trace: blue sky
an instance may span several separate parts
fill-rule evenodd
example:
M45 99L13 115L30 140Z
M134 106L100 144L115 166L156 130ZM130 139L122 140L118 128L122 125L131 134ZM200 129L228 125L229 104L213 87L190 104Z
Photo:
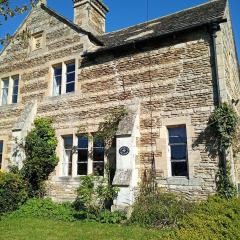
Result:
M143 22L147 20L147 16L149 15L149 20L162 16L173 13L177 11L207 2L209 0L149 0L149 12L147 15L147 0L104 0L105 4L109 7L110 11L107 17L107 31L113 31ZM229 0L230 4L232 17L233 21L233 26L238 53L240 55L240 0ZM70 19L74 18L73 17L73 11L72 0L48 0L48 6L54 9L59 13L65 16ZM15 17L8 22L4 22L2 26L0 26L0 37L4 36L4 34L8 33L12 34L23 20L26 15L25 13L24 15ZM20 4L25 2L28 0L18 0L17 2Z

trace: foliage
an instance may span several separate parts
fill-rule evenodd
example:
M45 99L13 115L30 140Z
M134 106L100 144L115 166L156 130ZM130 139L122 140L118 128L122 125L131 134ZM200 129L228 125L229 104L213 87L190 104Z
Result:
M53 202L51 199L40 199L32 198L34 199L30 199L23 205L17 210L9 215L10 218L43 218L55 220L71 221L75 221L74 214L75 212L71 204L65 203L66 204L61 204Z
M161 189L157 188L155 181L155 175L153 170L149 171L149 172L145 171L140 187L138 195L135 202L133 206L133 211L130 219L130 223L137 224L144 227L155 227L159 228L176 226L179 221L187 212L191 210L193 204L190 203L178 197L172 193L165 192Z
M121 211L116 211L112 212L108 210L104 210L100 212L96 219L97 221L97 222L109 224L117 224L122 223L127 219L126 214L125 212Z
M237 130L237 126L239 122L238 116L232 107L226 103L224 103L214 111L211 116L209 124L213 131L212 131L215 137L217 142L220 149L220 150L224 150L228 149L231 145L236 134Z
M233 199L228 199L217 197L210 197L207 201L200 204L189 213L181 220L179 225L179 229L176 234L176 239L181 240L189 240L194 239L205 240L209 239L214 240L226 240L224 239L233 240L240 239L240 200L235 198Z
M105 116L104 121L100 123L96 136L96 138L104 139L104 141L107 147L111 147L113 139L114 139L120 122L127 114L127 110L123 106L118 108L113 109Z
M51 127L52 121L47 119L41 118L37 118L34 122L35 127L29 132L25 140L24 148L26 157L23 163L23 167L21 173L28 186L29 196L34 197L38 197L43 195L44 191L43 187L44 185L44 181L46 181L55 168L58 162L55 151L57 146L57 139L55 135L55 130Z
M108 168L106 165L105 170L105 176L103 177L88 175L90 176L85 176L81 178L81 183L78 189L77 190L77 198L74 204L76 209L76 210L80 211L80 215L85 215L86 218L96 218L92 216L96 216L105 209L107 209L110 207L112 200L116 198L118 192L118 188L112 186L110 182L110 176Z
M212 114L210 118L209 125L215 139L219 154L219 168L216 181L217 185L217 190L220 195L229 198L236 196L236 188L232 182L230 168L229 163L226 158L226 152L232 144L236 138L239 120L237 114L234 110L232 106L228 105L227 103L223 103L222 105L215 110Z
M24 184L22 180L19 175L11 173L5 173L0 171L0 214L16 210L20 205L26 201L27 197L27 192Z

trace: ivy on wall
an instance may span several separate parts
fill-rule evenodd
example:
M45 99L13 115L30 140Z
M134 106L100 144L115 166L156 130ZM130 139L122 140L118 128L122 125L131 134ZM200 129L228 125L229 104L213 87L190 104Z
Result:
M236 188L232 181L231 176L231 169L229 161L227 160L227 156L230 148L236 140L238 129L239 118L233 107L226 103L224 103L217 108L216 108L210 117L209 126L212 134L215 140L219 155L219 168L218 172L216 176L217 190L219 194L224 197L229 198L236 196Z

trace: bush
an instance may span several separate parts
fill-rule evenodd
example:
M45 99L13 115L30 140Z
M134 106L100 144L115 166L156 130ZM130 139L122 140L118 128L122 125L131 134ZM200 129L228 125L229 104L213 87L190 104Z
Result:
M205 240L209 239L214 240L233 240L240 239L240 199L226 199L218 197L210 197L207 201L200 204L189 213L180 221L179 225L179 229L176 234L176 239L181 240L195 240L193 239Z
M29 195L31 197L38 197L44 195L44 181L48 180L49 175L53 172L58 162L55 151L57 146L57 139L55 135L55 131L50 124L52 124L51 120L41 118L37 118L34 122L35 127L29 132L25 140L24 148L26 157L23 163L24 164L21 173L25 181L27 182Z
M15 210L25 202L27 198L27 192L24 184L22 180L18 174L9 173L5 173L0 171L0 214L13 211Z
M174 194L162 192L162 191L158 189L148 193L141 193L137 199L135 204L133 206L133 210L132 215L130 219L130 223L137 224L144 227L156 227L161 228L166 226L171 227L175 226L179 221L186 213L191 210L192 204L190 204L184 200L177 198Z
M13 218L43 218L55 220L72 221L76 220L74 216L75 212L71 204L69 203L60 204L54 202L50 199L40 199L32 198L34 199L30 199L23 205L17 210L9 215L8 217Z

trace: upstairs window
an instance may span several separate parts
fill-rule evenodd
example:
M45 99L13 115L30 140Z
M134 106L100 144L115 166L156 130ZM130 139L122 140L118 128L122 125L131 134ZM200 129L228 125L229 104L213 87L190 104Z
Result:
M4 105L8 104L9 87L9 78L5 78L7 79L3 79L2 82L2 105Z
M70 63L66 65L67 70L66 75L66 93L70 92L74 92L75 90L75 63Z
M187 142L186 127L184 126L177 126L179 127L174 127L168 128L169 138L170 154L171 168L172 176L183 176L188 177L188 170L187 149Z
M53 72L54 70L53 83L53 96L57 96L61 94L62 78L62 66L56 66L58 67L54 67Z
M3 141L0 141L0 170L2 166L3 156Z
M6 77L8 78L3 78L1 82L1 93L0 91L1 98L0 96L1 105L5 105L9 104L16 103L18 102L19 84L19 75L14 75L16 76Z
M19 76L14 76L13 79L13 83L12 98L12 103L17 103L18 99L19 84Z
M72 62L64 63L59 64L55 66L53 66L53 96L58 96L62 94L73 92L75 91L75 63L73 60Z

